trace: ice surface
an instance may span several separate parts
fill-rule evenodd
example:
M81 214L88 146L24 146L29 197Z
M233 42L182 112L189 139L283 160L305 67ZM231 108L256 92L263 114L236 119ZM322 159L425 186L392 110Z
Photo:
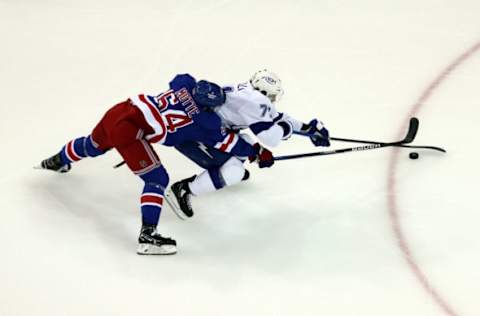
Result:
M142 183L125 168L115 170L110 167L121 159L114 151L100 158L80 162L67 176L32 169L33 164L57 151L70 138L88 134L107 108L135 93L163 91L172 75L187 71L199 77L227 83L245 80L258 68L268 67L280 75L287 91L278 108L305 121L318 116L335 136L390 141L403 134L401 128L419 97L446 67L480 40L480 1L439 1L186 1L0 1L0 72L2 145L0 188L0 315L219 315L441 315L472 316L480 314L480 262L478 196L478 162L480 53L473 54L450 72L419 110L420 130L414 143L446 147L448 155L419 150L419 160L408 160L408 151L386 149L282 162L265 171L251 167L252 179L236 187L194 199L195 218L181 223L167 207L162 214L160 232L178 239L178 255L167 257L145 257L134 254L140 222L138 203ZM174 182L200 170L172 149L156 147ZM396 210L402 235L428 289L406 260L393 229L392 212ZM278 155L315 150L306 139L296 136L275 151ZM394 191L389 191L389 178L393 173Z

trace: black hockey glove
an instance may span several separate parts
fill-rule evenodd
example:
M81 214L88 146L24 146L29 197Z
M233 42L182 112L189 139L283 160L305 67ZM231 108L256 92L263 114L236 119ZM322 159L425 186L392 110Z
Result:
M303 124L301 131L308 135L315 146L319 146L326 147L330 146L329 133L329 131L324 127L322 123L320 123L321 128L319 130L317 126L319 122L317 119L314 119L307 124Z
M255 152L256 150L256 154L249 157L249 161L252 163L254 162L258 162L259 168L271 167L274 163L274 158L272 152L262 146L258 143L256 143L253 145Z

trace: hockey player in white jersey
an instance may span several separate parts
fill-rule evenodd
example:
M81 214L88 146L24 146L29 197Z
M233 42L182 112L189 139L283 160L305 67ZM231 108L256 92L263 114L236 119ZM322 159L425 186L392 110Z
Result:
M248 82L223 87L226 95L226 102L213 110L221 117L225 127L230 130L240 132L248 127L262 145L253 141L246 135L241 133L238 135L255 145L260 153L257 160L249 162L257 162L260 168L272 166L274 161L272 153L261 145L274 147L290 137L294 131L301 132L308 135L315 146L330 146L329 133L322 123L315 119L306 124L285 113L277 112L275 105L284 93L281 82L277 75L267 70L260 70L253 75ZM235 144L227 139L223 144L218 145L213 148L200 143L185 143L175 148L206 170L201 173L174 183L167 192L166 200L172 207L180 218L191 217L193 213L189 197L218 190L224 187L233 185L249 178L249 173L243 164L248 158L235 156L227 153L227 149Z

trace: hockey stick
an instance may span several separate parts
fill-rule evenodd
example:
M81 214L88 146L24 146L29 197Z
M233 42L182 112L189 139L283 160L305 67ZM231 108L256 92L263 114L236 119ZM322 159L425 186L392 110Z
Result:
M345 148L327 151L298 154L280 156L274 157L274 161L286 160L310 157L315 156L319 156L337 154L341 153L361 151L380 148L387 147L398 147L419 148L432 149L437 150L443 152L447 152L443 149L438 147L430 146L413 146L405 145L412 142L415 137L419 127L419 122L416 117L412 117L409 122L409 126L408 131L405 138L400 141L387 143L381 142L366 141L345 139L337 138L329 138L333 140L354 142L361 143L365 143L370 144L364 146ZM118 168L125 164L125 161L122 161L114 166L114 168ZM298 132L297 134L307 136L306 134Z
M441 152L446 153L446 150L440 147L432 146L419 145L415 145L397 144L398 145L393 145L391 146L408 148L425 149L429 149ZM358 143L371 144L384 144L384 142L382 142L363 140L351 139L334 137L330 137L330 140L346 142ZM310 135L306 134L306 133L294 131L293 133L298 135L310 137Z
M125 164L127 162L123 161L113 166L113 168L118 168Z
M417 145L411 145L399 144L401 145L396 145L396 147L414 148L421 149L429 149L445 153L447 152L446 150L440 147L433 146ZM329 139L336 141L348 142L357 143L373 144L378 143L383 143L381 142L370 141L362 140L348 139L342 138L332 137Z
M406 135L404 139L400 141L387 143L372 143L368 145L356 147L338 149L334 150L326 151L297 154L281 156L274 157L275 161L295 159L316 156L332 155L335 154L361 151L386 147L398 146L411 143L414 139L417 133L419 125L418 119L413 116L410 120L408 130Z

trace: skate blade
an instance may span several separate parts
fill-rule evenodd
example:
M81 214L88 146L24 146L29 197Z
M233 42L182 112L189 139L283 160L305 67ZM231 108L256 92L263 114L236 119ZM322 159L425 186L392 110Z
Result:
M165 200L170 207L178 218L182 220L186 220L188 218L187 217L183 212L178 204L174 195L170 188L165 192L164 196Z
M167 245L157 246L149 244L139 244L138 248L137 249L137 254L142 255L171 255L176 254L177 250L175 245Z
M36 165L32 167L34 168L32 169L37 170L43 170L50 171L58 173L66 173L70 171L71 169L71 167L64 166L62 167L58 170L57 171L49 169L44 168L40 165Z

